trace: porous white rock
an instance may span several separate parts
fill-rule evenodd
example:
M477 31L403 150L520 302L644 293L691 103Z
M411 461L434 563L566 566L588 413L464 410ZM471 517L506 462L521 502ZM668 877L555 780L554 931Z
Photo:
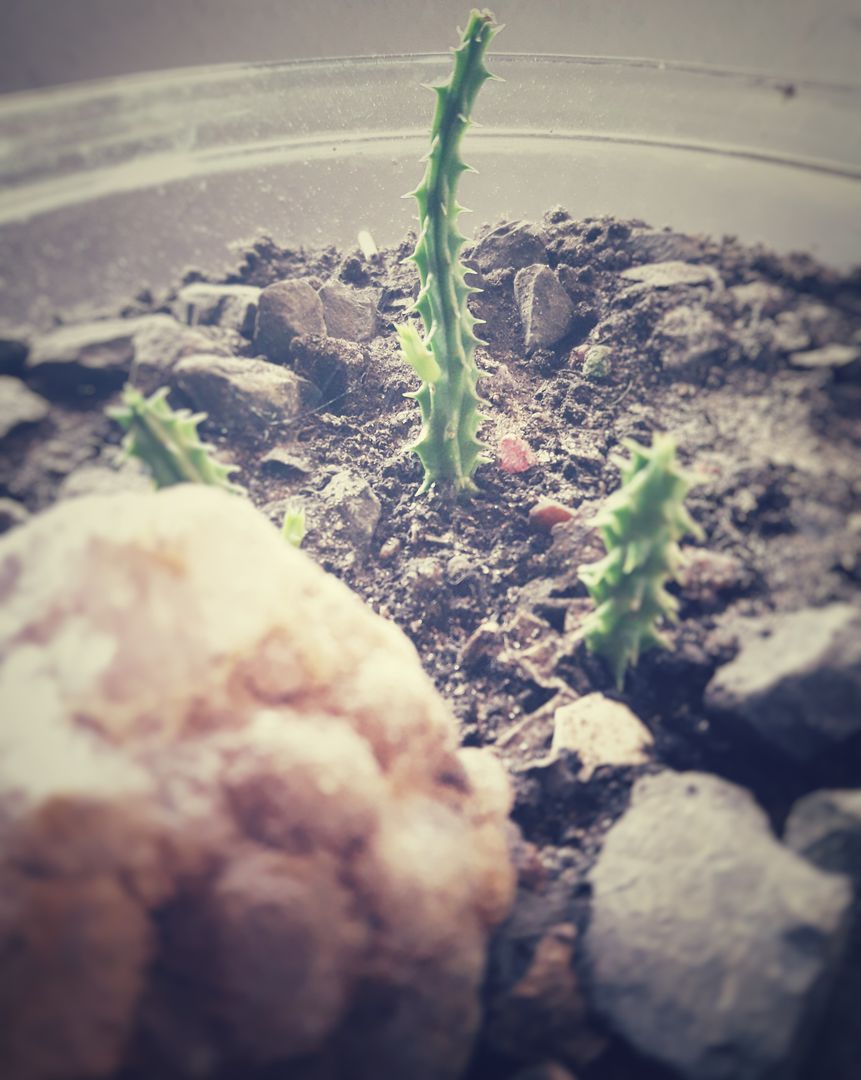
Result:
M591 693L571 703L562 706L554 712L554 730L550 756L555 758L561 751L573 751L578 754L581 764L579 776L581 780L588 780L597 768L606 765L641 765L649 762L654 740L647 727L624 703L612 700L599 693Z
M0 967L0 1074L13 1080L86 1080L112 1074L140 1054L159 1075L199 1075L200 1064L314 1061L316 1078L406 1076L435 1080L459 1076L476 1030L487 934L507 913L514 885L507 844L508 785L500 764L483 752L458 749L455 723L404 635L292 546L248 502L215 489L187 484L155 493L72 499L35 518L0 540L0 953L10 959Z

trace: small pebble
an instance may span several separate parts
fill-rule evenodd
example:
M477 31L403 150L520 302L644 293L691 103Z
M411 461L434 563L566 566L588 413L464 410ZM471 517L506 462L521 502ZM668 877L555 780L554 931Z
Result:
M571 508L556 500L548 498L541 498L532 508L529 512L529 519L532 526L539 529L548 531L556 525L571 519L574 512Z
M518 436L512 435L504 435L499 439L498 448L498 458L500 467L503 472L514 474L526 471L536 463L535 455L531 448L525 440Z

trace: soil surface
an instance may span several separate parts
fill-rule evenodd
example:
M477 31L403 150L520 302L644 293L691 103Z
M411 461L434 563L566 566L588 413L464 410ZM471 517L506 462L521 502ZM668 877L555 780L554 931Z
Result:
M419 430L416 404L403 396L417 387L411 371L400 361L394 327L406 314L417 287L413 241L369 259L358 252L280 250L268 240L248 247L230 282L263 287L289 277L379 290L377 336L360 343L305 336L294 341L286 361L320 390L318 402L286 422L235 427L206 421L200 433L239 467L233 479L279 525L286 505L297 500L307 509L305 550L404 630L460 722L465 744L496 747L515 781L521 899L491 958L487 997L497 1004L496 1027L504 1026L504 993L525 971L546 928L565 922L580 932L589 909L586 876L606 831L624 810L634 778L645 770L698 769L722 775L749 788L780 828L792 802L817 787L861 784L861 745L794 765L752 739L731 738L709 715L702 698L707 682L737 649L734 619L857 598L861 584L861 277L830 272L804 256L780 257L730 239L713 240L653 230L638 221L572 220L563 209L550 211L536 230L542 236L544 258L573 305L560 341L527 349L523 311L514 287L517 265L486 266L473 279L484 291L472 298L486 344L477 349L489 460L475 476L480 493L466 501L442 491L420 497L421 464L407 448ZM681 581L671 587L681 602L669 649L645 654L619 694L602 660L588 654L578 631L591 605L577 568L604 555L591 522L603 499L619 485L616 455L624 438L649 443L653 431L671 431L681 461L698 478L686 505L705 533L705 542L686 541ZM2 492L36 511L57 497L62 479L36 450L47 439L78 447L82 465L110 459L120 430L103 417L116 385L85 400L73 392L53 397L51 417L7 438ZM594 690L625 702L646 725L656 741L650 766L599 767L589 780L566 784L542 763L550 751L556 708ZM610 1042L584 1017L578 1077L620 1080L668 1075ZM531 1057L514 1053L494 1026L494 1005L467 1080L512 1077ZM208 326L199 329L241 356L259 355L251 339ZM334 477L348 475L354 502L343 501L333 517L324 490ZM123 312L127 316L170 310L174 298L143 295ZM464 257L480 267L482 235ZM650 270L657 263L676 268L669 280Z

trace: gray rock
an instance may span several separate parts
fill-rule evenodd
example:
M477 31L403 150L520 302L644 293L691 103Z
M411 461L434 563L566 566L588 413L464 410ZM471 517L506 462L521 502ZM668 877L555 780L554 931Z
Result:
M322 301L308 282L300 279L277 282L265 288L260 294L254 333L254 344L259 351L274 361L284 362L289 358L291 341L295 336L310 334L325 336L327 332Z
M629 249L632 255L639 259L646 259L653 263L657 263L671 260L686 261L694 257L699 253L701 245L697 238L665 230L634 229L629 240Z
M714 359L726 346L727 342L723 324L715 315L703 307L694 305L685 305L672 308L665 313L655 328L652 343L660 350L663 368L681 373L700 368L704 362Z
M32 371L48 368L70 367L92 373L116 372L122 374L128 371L134 358L134 334L141 326L141 319L107 319L61 327L35 338L26 362L27 368Z
M16 500L0 496L0 534L6 533L13 528L26 522L31 515L25 506Z
M538 263L547 264L546 241L544 233L537 225L522 221L504 223L492 231L481 239L472 250L470 257L483 273L512 267L518 269L528 267Z
M292 367L298 374L307 379L319 389L324 407L331 404L337 412L349 411L350 402L346 396L369 376L369 364L366 349L357 343L340 339L312 336L297 336L291 343Z
M825 871L847 875L853 880L856 892L861 894L861 789L849 790L820 790L803 797L794 804L787 820L784 835L784 844Z
M178 318L189 325L216 325L236 331L246 337L252 337L261 288L238 284L223 285L206 283L194 283L181 289L173 306Z
M312 471L312 467L304 456L289 446L275 446L260 458L260 466L270 471L296 475L307 475Z
M309 516L309 526L312 531L317 525L319 533L325 533L345 543L354 551L362 555L367 553L380 518L381 508L379 499L363 478L347 470L342 470L334 475L322 490L315 508ZM319 530L321 523L325 527Z
M812 343L812 338L802 312L798 310L789 310L778 313L770 327L771 338L770 347L775 351L787 353L796 353L809 349Z
M205 411L213 422L227 429L236 430L263 422L267 424L294 419L309 398L309 385L292 371L261 359L234 358L211 354L186 357L178 363L174 371L174 382L188 397L197 409Z
M729 292L738 311L745 314L749 314L755 318L768 317L774 316L789 302L785 291L780 287L762 280L758 280L730 287Z
M621 272L620 276L624 279L643 283L652 288L660 289L683 285L687 286L720 283L720 278L716 271L711 267L673 260L631 267Z
M25 366L47 394L56 389L63 392L70 387L118 387L128 375L145 391L153 389L163 381L179 357L194 351L218 351L219 346L181 325L169 315L157 314L124 319L108 319L62 327L35 338Z
M808 369L846 367L861 358L861 347L834 343L818 349L792 353L789 358L791 364L796 367Z
M328 336L352 342L364 342L374 337L377 331L377 307L381 294L379 289L358 289L347 286L337 281L331 281L322 286L318 294L323 306L325 324Z
M586 963L591 973L593 1001L613 1029L635 1047L690 1080L756 1080L793 1075L815 1027L826 992L838 966L847 931L851 891L846 879L819 871L774 840L764 813L745 790L709 774L667 772L637 781L630 809L610 831L592 874L592 916L585 941Z
M171 316L160 314L139 319L133 338L134 358L129 378L142 392L149 393L167 382L175 366L183 357L197 354L222 353L226 351L222 346L200 332L179 323Z
M154 485L144 466L136 460L121 460L117 467L112 467L106 463L89 463L83 465L69 474L60 485L58 492L58 499L85 497L93 495L112 495L127 492L143 492L152 490Z
M515 278L514 290L523 328L525 349L529 352L541 347L550 347L562 340L570 330L575 313L571 299L550 267L542 265L532 265L519 270Z
M7 375L0 375L0 439L4 438L19 426L38 422L46 417L50 410L49 402L29 389L19 378Z
M861 611L852 605L843 603L781 615L745 620L736 625L742 642L738 656L715 673L705 692L706 707L717 716L729 716L755 730L762 738L794 758L805 760L821 751L838 746L861 731Z

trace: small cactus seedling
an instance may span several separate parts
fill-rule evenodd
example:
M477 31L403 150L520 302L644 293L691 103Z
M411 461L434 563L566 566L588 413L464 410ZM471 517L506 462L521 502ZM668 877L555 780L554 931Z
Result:
M422 382L420 389L411 395L419 404L423 424L418 442L412 447L425 469L420 495L434 484L450 484L459 492L474 492L473 472L486 455L477 434L482 419L477 388L478 371L474 360L476 320L467 308L467 297L476 290L465 282L467 270L458 257L466 238L457 225L462 208L455 197L460 174L470 169L461 158L460 143L469 124L472 107L481 85L492 76L483 63L486 49L499 29L491 12L473 10L459 47L454 50L454 69L447 84L432 87L437 98L425 175L412 194L418 203L420 234L411 258L417 266L421 286L414 308L420 314L425 332L423 338L412 324L397 327L403 355Z
M298 504L290 504L285 511L281 529L283 537L294 547L300 548L305 537L307 529L306 524L305 508Z
M666 647L667 643L657 626L662 619L675 621L678 602L664 587L677 573L680 557L678 540L687 533L702 541L703 533L684 508L684 499L693 481L680 470L675 459L675 442L670 435L656 434L649 449L630 439L624 442L632 457L619 461L623 482L594 519L608 554L598 562L581 567L579 573L597 607L583 624L583 634L589 651L602 655L609 663L618 689L622 688L627 665L635 665L642 650L652 646Z
M127 384L123 392L122 405L107 409L108 413L127 432L122 443L126 453L142 460L149 470L157 488L188 482L201 483L221 487L232 492L242 492L241 488L229 480L235 467L222 464L211 456L211 448L199 439L197 427L206 414L194 414L185 409L173 410L167 402L168 389L162 387L146 398L135 388Z

